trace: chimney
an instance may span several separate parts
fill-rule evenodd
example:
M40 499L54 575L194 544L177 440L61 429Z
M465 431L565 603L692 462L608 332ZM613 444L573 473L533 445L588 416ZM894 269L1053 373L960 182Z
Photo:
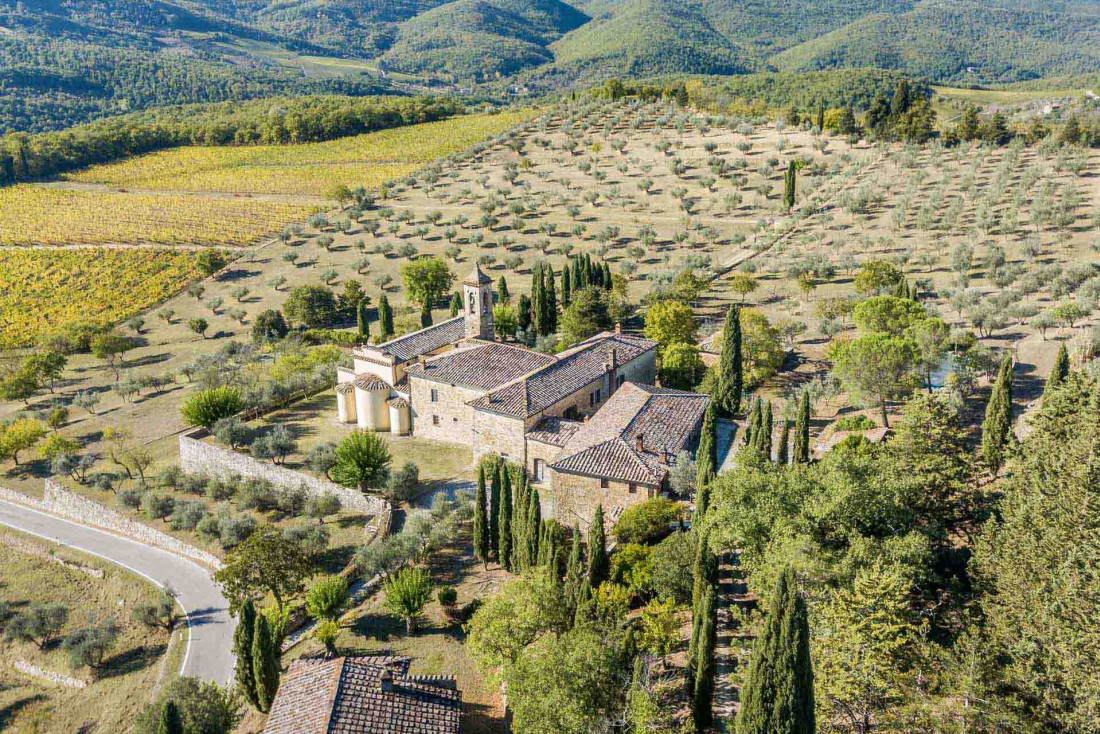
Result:
M615 333L621 335L622 333L622 329L621 322L617 321L615 324Z
M639 433L636 437L636 450L640 453L644 453L644 433Z
M612 348L605 366L606 371L613 372L617 369L618 365L617 356L617 348Z
M389 693L393 691L393 674L391 670L386 669L381 673L380 680L380 692L385 693Z
M420 366L422 370L428 370L427 363L427 356L421 354L418 359Z

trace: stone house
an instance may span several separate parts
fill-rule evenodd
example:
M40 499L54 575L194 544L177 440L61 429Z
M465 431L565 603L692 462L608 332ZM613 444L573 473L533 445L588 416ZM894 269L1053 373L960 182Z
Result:
M350 655L328 659L311 657L295 660L282 678L264 729L264 734L327 734L331 732L354 732L358 734L460 734L461 695L452 676L412 676L408 674L411 658L374 655Z
M339 371L337 388L339 420L367 429L402 433L470 447L476 459L491 453L525 467L539 488L545 517L554 517L558 507L568 514L562 521L588 523L599 496L618 508L654 495L664 487L667 467L681 449L693 450L707 397L649 387L656 382L656 342L619 331L603 332L553 356L492 340L492 280L477 267L463 283L465 309L463 315L379 345L354 350L355 369ZM592 476L561 462L577 441L589 441L596 431L623 433L632 446L641 438L644 448L637 455L649 470L629 473L613 462L603 464L608 473L590 487ZM682 414L665 416L669 425L637 429L621 423L623 415L637 415L640 426L653 423L664 404L675 404ZM583 489L592 491L590 499L573 501ZM559 499L556 482L566 488Z

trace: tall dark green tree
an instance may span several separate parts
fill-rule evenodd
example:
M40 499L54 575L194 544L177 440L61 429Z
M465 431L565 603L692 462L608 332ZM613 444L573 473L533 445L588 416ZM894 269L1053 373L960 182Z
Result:
M1070 363L1067 349L1063 342L1059 347L1054 364L1045 384L1044 389L1044 398L1048 396L1063 383L1068 376L1070 371Z
M389 337L394 334L394 330L393 311L390 305L387 294L383 293L380 297L378 306L379 322L380 331L383 338Z
M729 306L724 323L716 395L712 396L717 405L717 408L723 417L731 417L740 411L743 391L742 336L740 318L740 310L735 306Z
M500 564L499 546L500 534L501 491L502 487L501 466L502 462L498 461L493 464L493 473L491 479L489 516L490 540L491 553Z
M543 263L539 262L534 267L532 271L532 278L531 301L532 325L536 334L542 335L546 334L544 321L545 311L544 305L546 294Z
M717 474L717 428L716 407L713 400L708 406L705 412L702 427L700 440L696 456L697 478L697 491L712 482Z
M267 618L258 612L255 617L252 653L255 691L260 711L267 713L275 697L279 684L279 652Z
M796 575L788 567L780 577L770 603L763 632L756 640L742 694L742 705L737 718L736 734L771 734L775 732L789 732L793 734L814 734L816 726L807 606L798 591Z
M614 284L609 265L606 261L602 263L602 271L603 285L606 291L611 291Z
M463 309L463 302L461 294L457 291L452 294L450 302L450 317L453 318L461 314Z
M157 734L184 734L184 730L178 707L174 701L169 700L164 702L160 713L160 717L157 728Z
M782 466L789 464L789 447L791 435L791 426L789 421L785 417L782 421L782 429L779 444L777 448L776 463Z
M501 275L498 280L497 289L498 302L507 306L511 301L511 297L506 279L504 275Z
M797 167L795 161L791 160L786 171L783 178L784 184L783 205L788 211L794 207L796 202L797 174Z
M517 305L517 326L526 333L532 328L532 306L530 297L525 294L520 294Z
M568 265L563 268L562 274L561 297L561 303L563 310L568 308L571 302L572 286L572 270Z
M799 410L795 426L794 434L793 459L794 463L808 463L810 459L810 401L808 392L803 391L800 400Z
M245 600L238 613L238 624L234 631L233 644L233 652L236 658L235 679L246 700L253 706L258 709L260 705L256 690L252 661L253 637L255 629L255 621L256 613L252 600Z
M527 535L529 531L527 523L527 510L529 502L530 486L527 480L525 472L520 472L513 486L512 546L512 570L516 573L521 573L534 564L528 556L528 550Z
M357 325L358 335L360 340L365 343L369 341L370 335L368 315L367 314L366 299L362 299L359 303L356 309Z
M982 457L995 475L1004 464L1006 449L1012 437L1012 397L1011 386L1013 369L1011 355L1006 355L1002 361L997 380L993 388L991 397L987 407L982 427Z
M547 330L545 335L551 334L557 331L558 313L558 307L555 281L556 279L552 264L548 263L546 267L545 281L546 287L546 296L544 305L546 326Z
M771 460L773 434L774 425L773 420L772 406L770 400L764 402L764 406L761 420L759 428L758 448L758 452L763 460L767 461Z
M692 709L693 719L697 731L703 731L710 727L713 722L713 700L716 670L715 651L717 640L717 590L709 586L703 599L701 611L702 620L699 638L697 642Z
M487 500L486 483L484 464L479 465L475 499L473 537L475 555L486 568L491 554L491 545L489 539L489 525L486 504Z
M588 579L593 590L598 589L601 584L608 579L609 571L609 560L607 555L603 508L601 503L597 508L589 532L588 555Z
M824 131L825 108L823 100L819 98L815 118L815 125L819 131Z
M500 493L501 498L500 507L498 553L500 565L509 571L513 570L513 530L512 526L513 516L513 497L509 470L505 467L500 474L502 482Z
M528 503L526 523L528 531L526 536L527 554L531 565L535 565L539 558L540 551L542 524L540 499L538 489L533 487L528 497Z
M427 299L423 302L420 318L420 324L423 329L433 325L432 312L430 303Z

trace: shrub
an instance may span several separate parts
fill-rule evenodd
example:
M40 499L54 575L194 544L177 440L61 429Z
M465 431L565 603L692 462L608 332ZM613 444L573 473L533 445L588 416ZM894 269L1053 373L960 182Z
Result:
M330 493L326 493L322 495L308 498L305 507L305 512L309 517L317 519L322 525L325 517L340 512L341 508L341 500L334 494Z
M277 499L277 492L271 483L262 479L249 479L239 485L236 492L236 501L240 509L254 509L262 511L267 511L276 507Z
M408 461L400 469L392 473L390 478L389 487L392 499L400 501L409 500L415 496L420 487L418 465L414 462Z
M198 524L206 515L206 506L202 501L176 502L170 521L170 527L174 530L194 530Z
M136 604L133 610L133 618L135 622L151 627L162 627L170 631L174 626L176 606L175 594L169 587L162 591L161 597L155 602L144 602Z
M310 616L317 620L331 621L337 619L348 601L348 587L347 580L338 574L321 578L313 584L306 594L306 609Z
M339 654L335 643L338 635L339 627L335 621L328 620L318 624L314 632L315 638L324 645L327 655L332 656Z
M392 614L405 622L407 631L410 635L415 632L417 621L423 612L423 608L431 597L432 585L428 572L420 568L405 568L385 583L386 607Z
M236 415L220 419L213 424L212 431L217 440L233 449L248 443L253 431L245 426Z
M125 490L120 490L116 493L115 498L116 502L122 507L129 509L138 509L141 505L146 490L140 489L127 489Z
M283 532L283 538L299 545L305 553L314 559L319 555L327 550L329 543L329 534L327 528L320 526L298 526L287 528Z
M176 706L186 734L217 734L234 730L242 717L242 702L238 693L227 688L222 688L214 683L205 683L191 677L179 677L167 684L154 702L145 704L133 721L133 734L158 734L160 713L166 703L171 700Z
M229 550L244 542L256 530L257 522L251 516L246 515L226 516L218 521L218 536L224 549Z
M439 602L443 607L448 608L454 607L457 601L457 590L451 586L440 587L437 593L437 598Z
M75 630L66 636L62 646L69 656L73 667L88 667L94 669L102 667L107 655L115 646L120 628L114 623L110 621L104 624Z
M620 543L652 543L660 540L671 532L671 525L681 517L681 509L679 504L667 498L656 497L624 510L611 532Z
M9 620L5 626L7 638L27 642L32 642L40 648L46 648L60 633L68 619L69 609L62 603L36 603Z
M876 423L863 414L856 414L842 417L835 423L835 431L862 431L872 429L876 427Z
M143 514L150 520L162 520L172 514L174 509L175 503L172 497L154 492L150 491L145 493L141 501L141 506Z
M686 532L676 532L653 547L652 566L652 587L661 599L673 599L678 605L690 604L692 600L693 584L692 574L688 571L693 567L696 546L694 534Z
M624 545L618 549L611 559L611 579L616 583L626 585L634 593L641 595L649 593L653 585L653 547L634 543Z
M297 516L303 513L307 500L307 494L304 488L298 487L296 488L285 488L276 493L276 506L279 512L286 516Z
M185 423L190 426L199 426L210 428L221 419L228 418L240 412L244 406L240 391L231 387L218 387L200 391L184 402L181 408L181 413Z

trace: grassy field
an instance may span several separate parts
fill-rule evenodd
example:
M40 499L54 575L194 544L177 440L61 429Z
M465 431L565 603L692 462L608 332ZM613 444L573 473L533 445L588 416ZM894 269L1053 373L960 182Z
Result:
M66 322L103 320L115 322L126 319L173 295L181 285L198 277L193 253L185 250L84 248L57 250L0 250L0 349L32 344L38 335Z
M1080 89L1035 90L997 89L985 89L979 90L940 86L932 86L933 93L953 101L958 100L972 102L976 104L1007 104L1062 97L1080 97L1088 90Z
M61 602L71 609L66 632L92 622L114 619L122 628L117 645L101 671L93 677L87 669L72 670L66 654L56 644L43 652L32 644L0 639L0 730L55 732L95 731L128 732L133 716L177 672L183 647L178 633L150 629L131 620L132 608L141 601L154 601L160 593L153 585L106 562L4 528L0 532L0 552L4 560L0 568L0 600L9 602L16 613L27 604L41 602ZM26 675L11 667L19 659L46 670L88 681L86 689L65 687ZM104 573L102 580L76 569L60 565L55 558Z

